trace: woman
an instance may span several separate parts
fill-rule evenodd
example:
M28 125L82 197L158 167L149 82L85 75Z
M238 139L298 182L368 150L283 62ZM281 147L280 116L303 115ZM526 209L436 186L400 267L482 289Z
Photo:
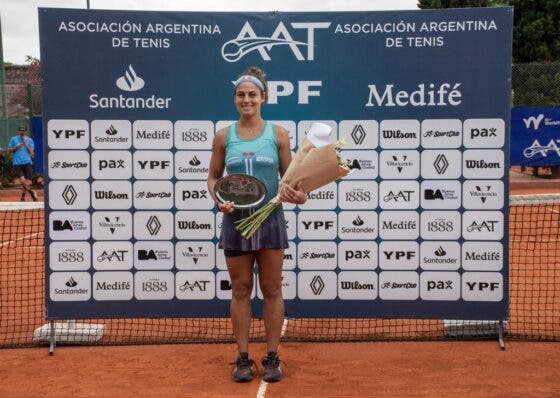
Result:
M251 174L263 181L268 189L264 204L278 194L278 174L283 175L291 160L290 143L288 131L261 118L261 107L268 99L268 89L264 74L259 68L250 67L235 81L234 102L240 116L238 122L217 132L214 139L209 171L208 186L220 211L224 213L219 246L224 252L232 286L232 297L230 309L234 333L239 353L231 377L237 382L247 382L253 379L253 363L248 354L248 345L251 316L250 298L253 287L253 265L256 259L259 269L259 283L264 299L263 308L267 347L267 353L262 362L264 369L263 379L268 382L280 381L282 377L277 351L284 317L284 307L281 288L281 283L284 249L289 246L282 206L277 208L250 239L243 238L235 228L234 222L249 215L251 210L235 209L235 202L219 203L213 194L216 181L222 176L225 168L228 174ZM283 201L299 204L304 204L307 198L301 187L295 189L288 187L281 197Z

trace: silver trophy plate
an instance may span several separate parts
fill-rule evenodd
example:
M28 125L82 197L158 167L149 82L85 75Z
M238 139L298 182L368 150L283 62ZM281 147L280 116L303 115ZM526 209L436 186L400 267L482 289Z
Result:
M249 175L241 174L231 174L223 177L218 180L214 187L214 192L217 199L222 203L228 201L234 202L234 207L244 209L256 207L263 202L267 194L267 190L265 184L257 178Z

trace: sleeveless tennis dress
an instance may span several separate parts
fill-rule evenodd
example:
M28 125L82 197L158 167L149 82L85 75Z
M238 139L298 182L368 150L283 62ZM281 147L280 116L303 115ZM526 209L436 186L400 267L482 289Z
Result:
M247 174L256 177L266 185L267 195L261 206L267 203L277 195L279 178L278 174L279 166L278 148L275 129L273 124L265 121L265 126L260 135L252 139L245 139L238 136L237 129L237 122L228 127L225 150L225 165L227 174ZM243 238L235 228L234 222L252 214L257 209L235 209L233 213L223 215L222 227L219 242L219 248L230 251L239 251L248 252L266 248L288 248L288 241L286 227L282 206L280 204L275 210L261 225L252 237L248 239Z

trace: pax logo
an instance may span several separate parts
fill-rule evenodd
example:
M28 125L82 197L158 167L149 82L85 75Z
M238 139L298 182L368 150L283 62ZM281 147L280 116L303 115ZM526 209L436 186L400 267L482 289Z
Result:
M304 22L290 23L289 26L294 30L290 31L283 22L280 22L270 36L259 36L254 30L250 23L246 22L243 26L237 37L224 43L221 49L221 54L224 60L228 62L237 62L250 52L257 51L264 61L271 61L270 52L274 47L281 46L285 46L289 48L298 61L310 61L314 60L315 39L315 29L325 29L330 26L331 22ZM292 35L296 35L301 40L295 40Z
M377 243L370 241L352 241L344 240L339 243L338 252L338 266L340 269L355 270L371 270L377 268L377 261L378 257L377 252Z
M133 67L129 64L128 68L125 71L124 75L119 77L116 81L116 86L120 89L124 91L128 91L130 92L139 90L143 88L145 84L144 80L139 76L136 73Z

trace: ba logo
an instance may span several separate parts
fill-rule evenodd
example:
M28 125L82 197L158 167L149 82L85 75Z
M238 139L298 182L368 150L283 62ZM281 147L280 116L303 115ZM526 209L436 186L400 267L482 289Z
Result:
M138 250L138 260L156 260L158 259L156 253L153 251L155 250Z
M361 170L362 168L359 161L357 159L353 159L349 167L351 169Z
M285 46L289 48L298 61L310 61L314 60L315 39L315 29L325 29L329 27L331 23L319 22L304 22L290 23L291 28L295 30L291 33L283 22L279 23L274 31L269 37L257 35L249 22L246 22L235 39L230 40L223 44L221 50L221 54L224 60L228 62L237 62L247 54L257 50L263 60L270 61L271 59L269 52L276 46ZM293 39L292 34L300 30L305 30L301 35L306 41L297 41ZM300 46L307 50L306 55L302 53Z
M53 230L56 231L61 231L68 230L72 231L74 229L73 228L70 222L67 220L61 221L63 220L54 220L53 223Z
M205 190L185 190L183 191L182 192L182 196L183 200L192 199L207 199L207 193L209 193Z
M140 165L141 169L146 170L148 166L151 170L157 169L161 169L164 170L169 167L170 167L170 161L165 160L159 161L161 160L153 160L149 161L145 160L144 161L140 160L138 160L138 164Z
M434 190L430 189L426 189L424 193L424 198L427 200L433 200L438 199L443 200L444 198L443 194L442 194L441 190L438 189Z

